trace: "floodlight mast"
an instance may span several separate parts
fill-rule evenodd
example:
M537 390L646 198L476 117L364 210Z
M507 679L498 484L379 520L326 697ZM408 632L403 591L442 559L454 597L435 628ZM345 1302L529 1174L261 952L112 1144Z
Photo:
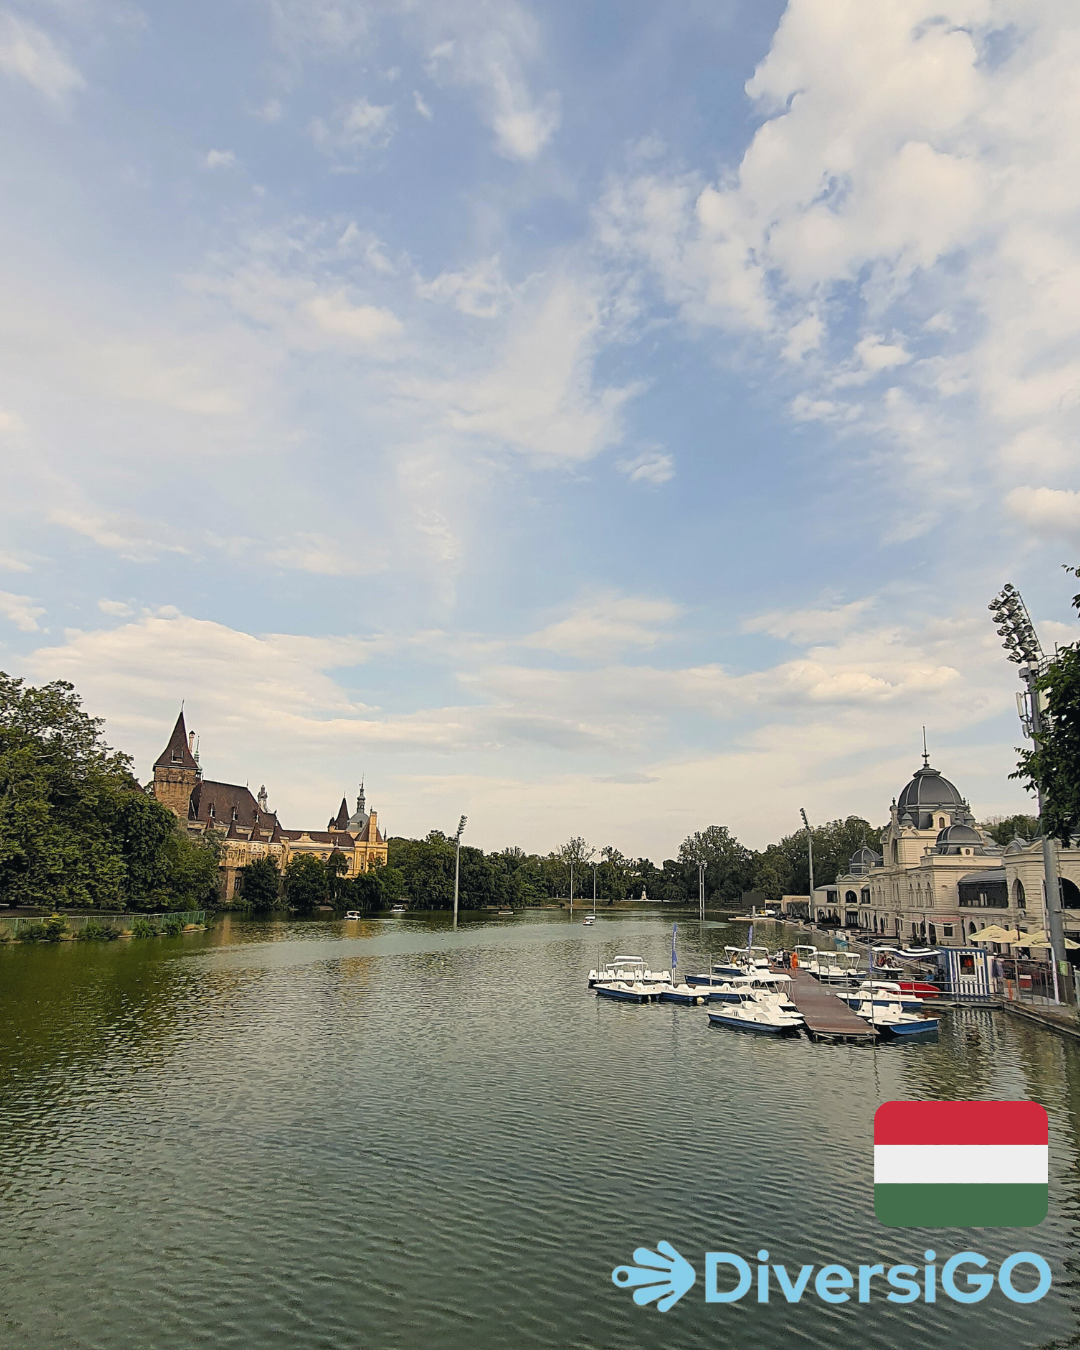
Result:
M1040 675L1051 664L1042 649L1028 610L1018 590L1008 582L988 606L993 614L1009 660L1019 666L1019 675L1026 688L1026 695L1017 695L1023 734L1037 742L1045 727L1037 684ZM1065 940L1061 908L1061 893L1055 844L1043 828L1042 839L1046 899L1047 929L1052 949L1055 1001L1060 1002L1059 974L1066 974ZM1040 821L1043 813L1042 789L1036 784Z
M453 915L453 926L457 928L459 899L460 853L461 837L467 822L467 817L462 814L454 839L456 852L455 857L455 869Z
M808 921L813 923L814 899L814 883L812 841L812 833L805 809L800 807L800 812L807 835L809 881Z

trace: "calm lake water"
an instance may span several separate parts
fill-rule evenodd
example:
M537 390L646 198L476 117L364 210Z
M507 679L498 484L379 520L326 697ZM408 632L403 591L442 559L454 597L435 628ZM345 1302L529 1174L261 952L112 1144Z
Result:
M1080 1334L1080 1056L1070 1043L992 1012L947 1013L939 1045L856 1049L764 1040L708 1027L704 1009L609 1004L585 989L594 959L631 951L665 965L670 929L667 915L601 919L593 931L554 913L523 918L465 921L455 934L441 918L266 925L229 921L204 936L0 950L0 1344L20 1350L375 1347L457 1350L588 1347L916 1347L920 1350L1073 1345ZM881 1228L872 1214L872 1115L883 1099L1033 1097L1051 1116L1051 1215L1037 1230L924 1231ZM1051 1261L1056 1285L1042 1302L1024 1308L995 1293L978 1306L871 1303L827 1307L811 1291L800 1303L705 1305L700 1280L704 1250L734 1250L752 1261L761 1246L786 1265L920 1261L927 1245L943 1256L972 1247L993 1260L1029 1248ZM637 1308L610 1271L661 1238L697 1265L700 1282L669 1314ZM682 969L699 969L701 934L688 922L679 940ZM746 931L714 924L703 936L712 951Z

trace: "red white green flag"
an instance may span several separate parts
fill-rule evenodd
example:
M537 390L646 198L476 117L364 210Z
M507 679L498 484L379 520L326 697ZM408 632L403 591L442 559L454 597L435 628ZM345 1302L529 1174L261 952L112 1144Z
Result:
M1048 1203L1048 1122L1045 1108L1031 1101L892 1101L879 1106L874 1119L874 1189L876 1217L884 1225L912 1227L1020 1227L1038 1225L1046 1216Z

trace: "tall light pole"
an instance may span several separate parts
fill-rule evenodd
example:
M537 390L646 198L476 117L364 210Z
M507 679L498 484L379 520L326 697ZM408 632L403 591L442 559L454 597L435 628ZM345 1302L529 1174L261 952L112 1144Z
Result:
M597 876L598 860L593 860L592 865L594 875L593 880L593 913L594 919L596 914L597 890Z
M809 879L809 890L808 921L813 922L814 896L814 883L812 841L812 831L804 808L800 808L800 813L803 821L807 836Z
M699 918L703 930L705 919L705 874L707 866L707 862L699 858L697 864L699 875Z
M454 838L455 846L455 869L453 915L453 926L457 928L459 901L460 856L461 838L467 822L467 817L462 815Z
M1050 663L1043 652L1028 611L1018 590L1007 583L988 607L999 624L997 631L1004 639L1003 646L1009 654L1009 660L1020 667L1019 674L1026 687L1026 696L1018 695L1022 727L1025 735L1037 742L1045 727L1037 684L1038 678ZM1046 899L1047 929L1052 949L1055 1001L1060 1003L1059 972L1064 973L1066 968L1063 924L1060 901L1061 895L1055 844L1043 827L1042 838ZM1041 820L1043 809L1042 789L1036 784L1038 806Z

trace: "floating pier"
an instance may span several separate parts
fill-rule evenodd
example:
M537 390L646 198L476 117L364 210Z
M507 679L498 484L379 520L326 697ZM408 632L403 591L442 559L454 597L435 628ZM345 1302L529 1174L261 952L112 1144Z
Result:
M826 985L820 983L812 976L800 970L791 971L793 978L791 999L803 1017L807 1034L812 1041L833 1044L873 1044L878 1034Z

